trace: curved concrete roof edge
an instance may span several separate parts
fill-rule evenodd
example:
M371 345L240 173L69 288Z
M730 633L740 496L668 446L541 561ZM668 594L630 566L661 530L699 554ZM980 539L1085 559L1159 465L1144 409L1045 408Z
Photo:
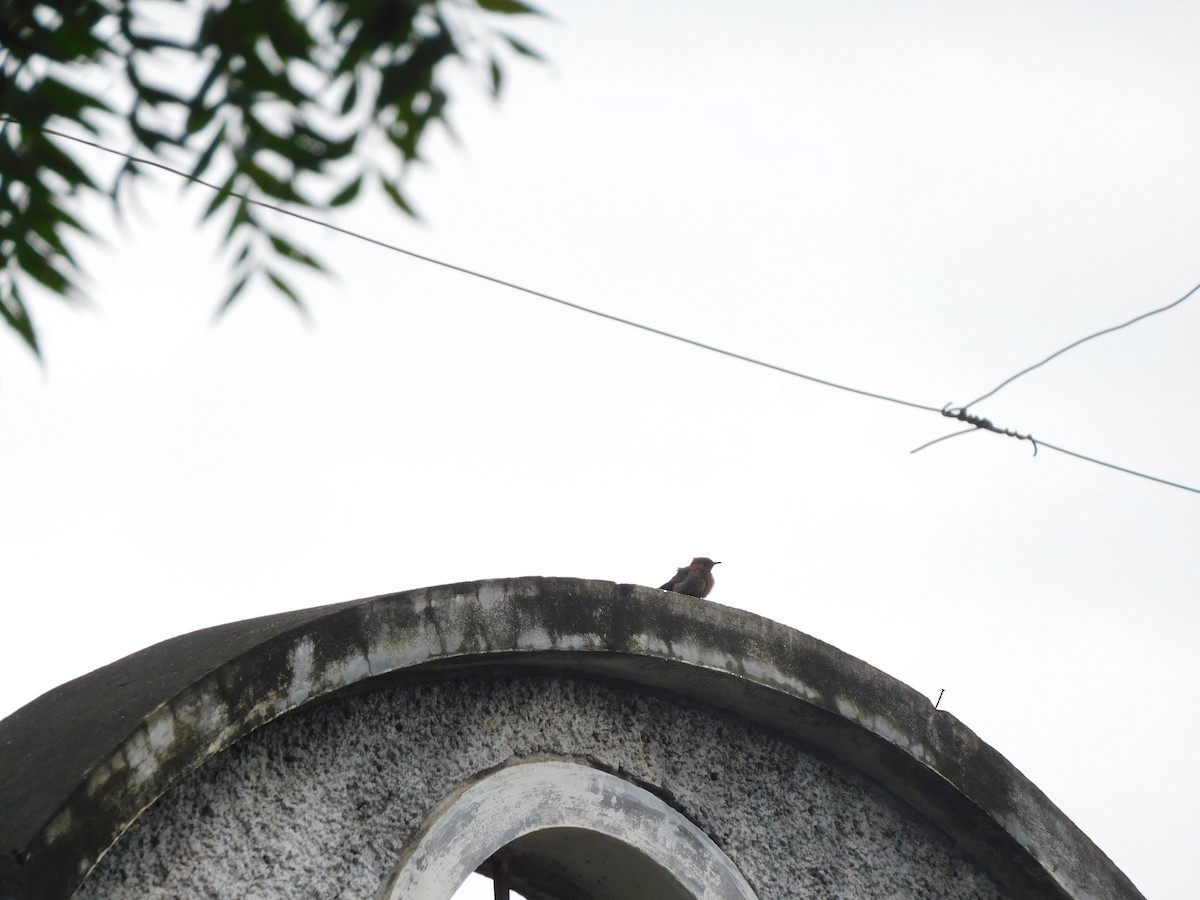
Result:
M615 677L695 699L789 734L875 778L960 842L1018 896L1131 900L1142 896L1120 870L1019 771L960 722L899 681L815 638L755 615L694 598L639 586L565 578L527 577L438 586L231 623L164 641L61 686L0 723L0 898L67 898L127 827L178 780L253 729L335 692L387 676L474 665L534 666Z

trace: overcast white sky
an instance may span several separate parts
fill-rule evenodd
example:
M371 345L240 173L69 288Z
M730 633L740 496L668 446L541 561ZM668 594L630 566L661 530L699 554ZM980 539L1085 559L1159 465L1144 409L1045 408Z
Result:
M99 217L110 243L85 251L96 312L37 304L48 363L41 371L9 336L0 337L0 716L64 681L163 638L219 622L439 583L500 576L563 575L656 585L696 554L724 560L711 600L765 615L835 644L931 696L1015 763L1153 899L1193 898L1200 774L1196 717L1200 498L996 435L973 433L910 455L915 446L962 426L932 414L828 389L567 310L296 222L279 225L337 267L337 279L303 279L311 324L266 289L251 290L217 327L209 319L228 282L212 234L193 227L204 198L161 176L121 232ZM1175 3L610 3L550 3L559 22L521 27L553 65L516 65L499 107L463 86L452 114L462 144L438 138L408 185L427 222L417 225L370 201L340 215L340 225L572 300L834 381L926 404L964 403L1070 341L1176 299L1200 281L1200 5ZM1200 298L1072 351L977 406L978 414L1073 450L1199 487Z

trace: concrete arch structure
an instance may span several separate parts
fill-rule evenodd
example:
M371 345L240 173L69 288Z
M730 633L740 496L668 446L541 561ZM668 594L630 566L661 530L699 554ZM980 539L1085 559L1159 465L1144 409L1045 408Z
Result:
M652 793L610 773L575 762L544 760L505 766L462 788L437 809L408 848L382 894L383 900L445 900L447 885L459 885L488 858L507 847L522 857L542 857L567 873L558 879L569 881L573 889L597 900L650 896L662 900L757 900L754 892L725 854L687 818ZM606 864L598 866L589 860L592 854L603 854Z
M723 884L720 897L861 896L1139 898L1130 881L1022 775L960 722L893 678L807 635L742 611L644 587L570 579L517 578L429 588L219 626L161 643L55 689L0 724L0 898L212 897L236 883L242 896L427 896L426 868L413 862L449 845L420 841L482 800L479 784L516 798L524 782L529 807L496 825L501 834L444 857L460 870L501 839L511 855L515 885L531 899L628 896L596 872L632 871L684 896L704 896L698 885ZM554 784L561 786L563 818L531 801ZM608 819L588 797L611 801L630 815ZM571 848L586 845L606 860L571 859Z

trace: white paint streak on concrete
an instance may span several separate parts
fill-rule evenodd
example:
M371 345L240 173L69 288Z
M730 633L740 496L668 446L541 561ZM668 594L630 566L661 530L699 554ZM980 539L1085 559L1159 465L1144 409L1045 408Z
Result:
M311 637L306 637L299 641L289 655L292 677L288 690L287 700L290 708L296 708L310 697L313 691L313 669L314 645Z
M656 637L643 634L638 636L638 644L640 649L644 651L647 655L657 656L668 659L673 658L675 654L672 649L671 645L664 640Z
M319 692L333 691L371 677L372 672L367 657L357 653L335 664L330 666L321 672Z
M132 734L126 743L124 749L127 763L130 770L130 783L135 786L140 785L156 774L159 766L145 728L140 728Z
M679 659L716 669L724 669L728 654L704 644L698 644L688 641L674 641L669 645L643 633L638 639L640 644L650 650L651 654L666 659Z
M175 725L174 714L170 706L162 706L147 718L147 733L150 746L156 754L169 750L175 741Z
M46 840L48 845L52 846L61 838L69 834L72 828L73 822L73 814L69 807L62 810L51 822L46 829Z
M910 736L896 726L892 721L877 715L871 717L863 724L878 735L894 745L903 748L915 759L926 764L932 764L932 758L927 747L921 742L912 740Z
M88 779L87 785L88 797L94 797L103 791L109 780L114 774L124 768L124 758L119 752L106 759L95 767Z
M389 672L420 664L441 654L437 648L419 640L401 642L393 639L371 645L368 650L367 660L373 674L377 676Z
M500 582L486 582L481 584L477 594L479 603L486 609L498 607L506 604L508 593Z
M834 701L838 714L845 718L857 723L863 724L863 715L861 710L854 702L843 696L836 696Z
M593 633L584 633L560 635L552 641L547 632L546 637L546 647L550 649L580 651L597 651L605 649L605 642L601 635ZM531 645L529 649L541 649L541 646Z
M825 702L824 694L800 679L783 674L777 667L754 658L743 658L741 662L742 673L754 681L782 689L817 705L823 706Z

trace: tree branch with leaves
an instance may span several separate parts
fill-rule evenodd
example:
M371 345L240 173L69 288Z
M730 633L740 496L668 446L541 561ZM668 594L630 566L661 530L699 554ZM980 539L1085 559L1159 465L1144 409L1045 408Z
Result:
M83 299L69 235L91 236L91 228L73 215L82 194L104 195L119 212L121 196L145 169L131 157L147 154L217 188L201 219L223 227L222 241L232 250L229 288L216 310L225 311L255 279L264 279L297 307L303 302L283 272L289 263L323 272L323 262L276 230L246 196L291 209L318 211L353 204L367 184L376 184L404 215L416 215L401 186L408 167L418 161L431 125L448 122L447 67L456 63L479 73L487 91L500 95L506 62L517 57L541 59L533 49L500 26L513 16L541 14L520 0L171 0L152 5L120 0L42 0L36 3L6 3L0 14L0 315L36 356L42 351L29 305L30 286L72 303ZM61 143L45 129L81 133L109 146L123 143L128 155L110 178L101 179L68 142Z

